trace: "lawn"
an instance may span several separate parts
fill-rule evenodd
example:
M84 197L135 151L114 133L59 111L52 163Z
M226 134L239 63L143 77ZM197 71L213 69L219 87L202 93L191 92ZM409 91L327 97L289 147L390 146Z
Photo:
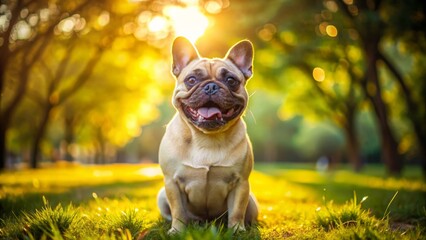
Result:
M156 164L83 166L65 164L49 168L34 170L11 171L0 173L0 238L11 239L38 239L42 238L67 239L244 239L426 239L426 184L418 168L408 166L402 178L386 178L382 166L367 166L363 172L356 173L344 168L329 172L319 172L309 165L281 164L257 164L250 178L251 187L260 204L259 224L248 228L247 232L233 233L220 222L190 224L185 232L172 236L166 234L171 224L160 219L156 203L156 195L159 188L163 185L161 171Z

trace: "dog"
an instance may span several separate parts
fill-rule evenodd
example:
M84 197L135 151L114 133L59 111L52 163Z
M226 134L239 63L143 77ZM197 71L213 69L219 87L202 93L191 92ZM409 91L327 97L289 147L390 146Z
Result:
M189 221L208 221L227 215L227 226L235 231L244 231L246 225L256 221L258 213L257 201L251 192L248 179L253 167L253 156L252 147L246 132L246 126L242 118L248 102L248 95L245 86L252 75L253 56L254 52L252 43L247 40L241 41L231 47L224 58L202 58L192 43L184 37L177 37L174 41L172 47L172 55L173 59L172 72L176 79L176 84L172 98L172 102L177 112L167 126L159 148L159 163L163 173L165 185L158 193L157 200L161 215L166 219L171 221L171 229L167 232L171 234L183 231Z

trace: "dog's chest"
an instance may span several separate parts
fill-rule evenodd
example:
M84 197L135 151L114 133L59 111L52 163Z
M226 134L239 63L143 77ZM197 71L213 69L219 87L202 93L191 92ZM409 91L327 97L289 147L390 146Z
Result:
M198 168L195 168L191 166L181 165L176 172L174 179L178 185L182 193L186 195L187 203L190 210L199 214L206 214L211 215L218 214L226 208L226 199L229 193L235 186L241 177L237 170L231 167L214 166Z
M219 141L211 143L207 141L209 144L204 145L199 143L191 145L189 150L185 156L181 159L181 163L186 166L198 169L202 168L207 169L214 167L233 167L237 165L241 165L244 160L245 155L241 153L247 152L247 149L245 145L240 145L243 147L238 148L236 143L232 142L223 141ZM236 141L239 143L241 141Z
M202 169L200 168L207 169L211 167L211 166L215 166L230 167L235 164L235 162L227 156L228 151L215 151L208 149L197 149L196 154L189 155L186 159L182 160L183 165L197 169Z

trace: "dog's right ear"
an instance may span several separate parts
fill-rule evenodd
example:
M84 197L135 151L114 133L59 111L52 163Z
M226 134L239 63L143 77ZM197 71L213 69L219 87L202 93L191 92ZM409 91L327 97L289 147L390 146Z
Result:
M172 65L172 72L176 77L180 74L184 67L186 67L192 60L199 59L200 57L197 50L194 46L189 40L184 37L177 37L174 41L172 47L173 64Z

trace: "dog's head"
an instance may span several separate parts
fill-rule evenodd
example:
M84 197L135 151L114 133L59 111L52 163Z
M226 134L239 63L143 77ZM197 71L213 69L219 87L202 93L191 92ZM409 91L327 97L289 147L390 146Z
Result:
M173 104L186 121L205 133L212 133L224 131L234 124L242 115L247 105L248 97L245 87L246 83L252 75L253 47L250 41L244 40L231 47L225 57L221 59L217 58L209 59L200 57L197 50L186 38L178 37L173 41L172 52L173 58L172 73L177 79L173 97Z

